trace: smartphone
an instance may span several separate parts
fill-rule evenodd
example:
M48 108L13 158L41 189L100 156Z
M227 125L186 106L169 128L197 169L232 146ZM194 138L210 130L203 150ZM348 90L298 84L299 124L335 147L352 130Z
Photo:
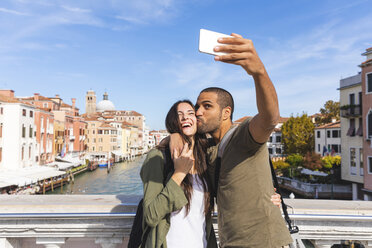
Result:
M227 53L221 52L216 52L212 49L217 46L221 46L222 44L217 41L219 38L226 37L232 37L232 36L212 31L204 29L200 29L199 44L199 50L200 52L209 54L214 55L223 55Z

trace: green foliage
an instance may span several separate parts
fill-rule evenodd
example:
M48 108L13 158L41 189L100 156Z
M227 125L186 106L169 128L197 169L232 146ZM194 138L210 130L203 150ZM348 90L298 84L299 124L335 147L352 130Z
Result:
M314 150L314 125L309 117L305 114L301 115L303 116L290 117L288 121L283 124L282 129L282 142L284 145L284 150L286 154L295 154L297 153L301 155L305 155L306 153Z
M323 168L322 163L321 156L318 154L314 152L309 152L305 155L304 160L304 167L311 170L319 170Z
M322 163L323 167L327 169L331 169L334 166L340 166L341 162L341 157L339 156L326 156L322 158Z
M286 162L290 164L292 167L296 167L303 166L303 156L299 154L291 154L286 158Z
M316 120L316 124L319 125L328 124L326 123L331 123L333 118L335 118L337 121L340 120L340 104L339 102L335 102L331 100L329 100L324 104L324 108L321 108L320 110L320 114L321 112L322 116L320 119Z
M282 170L287 168L290 167L290 164L282 160L277 160L279 161L274 161L273 164L274 170Z

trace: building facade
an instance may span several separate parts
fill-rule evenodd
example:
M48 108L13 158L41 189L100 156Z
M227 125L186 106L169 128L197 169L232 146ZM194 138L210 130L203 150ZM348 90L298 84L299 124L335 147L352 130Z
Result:
M35 108L31 105L21 102L14 97L14 91L10 90L0 90L0 168L7 170L15 170L27 167L30 167L36 164L36 159L35 161L37 145L35 134Z
M321 155L321 156L334 155L341 155L341 128L340 121L334 121L333 123L329 123L315 128L314 130L315 144L315 152Z
M363 161L365 161L364 166L364 186L362 190L364 194L364 200L372 200L372 47L367 49L365 53L361 55L366 56L366 60L360 65L361 69L362 96L362 120L365 128L363 130Z
M362 191L364 180L363 134L362 107L362 98L361 73L353 76L340 80L340 107L341 111L340 115L341 127L341 178L352 183L353 195L353 200L363 199Z

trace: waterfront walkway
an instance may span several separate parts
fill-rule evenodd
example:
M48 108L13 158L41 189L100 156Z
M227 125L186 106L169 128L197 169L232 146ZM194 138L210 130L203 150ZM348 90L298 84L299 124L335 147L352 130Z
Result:
M56 248L60 247L67 248L125 248L139 196L107 195L60 195L14 196L0 195L0 247L9 248ZM315 247L329 247L333 244L352 241L360 241L367 247L372 247L372 202L356 201L338 201L324 200L294 199L285 201L294 208L289 208L290 216L300 228L300 237L311 241Z

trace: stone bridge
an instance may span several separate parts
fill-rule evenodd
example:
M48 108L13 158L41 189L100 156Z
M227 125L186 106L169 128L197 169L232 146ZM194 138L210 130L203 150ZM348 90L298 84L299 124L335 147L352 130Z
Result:
M110 195L34 195L30 196L24 195L0 195L0 248L89 248L122 248L126 246L139 196ZM290 216L300 229L300 237L309 241L316 247L330 247L334 244L344 244L349 242L358 241L366 247L372 247L372 202L356 201L293 199L286 199L287 204L291 206L289 210Z

